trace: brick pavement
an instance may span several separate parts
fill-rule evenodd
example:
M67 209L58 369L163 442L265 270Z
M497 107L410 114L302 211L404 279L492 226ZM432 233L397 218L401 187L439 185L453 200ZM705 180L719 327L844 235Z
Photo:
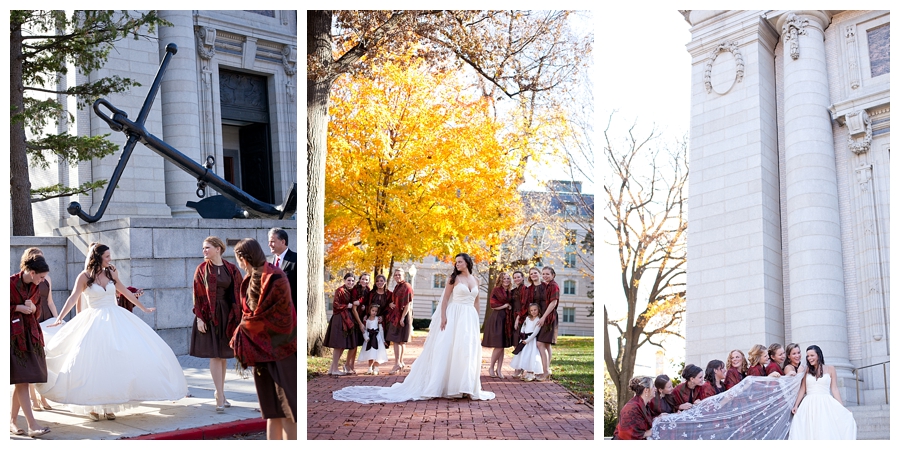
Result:
M355 385L389 386L404 379L405 375L386 375L392 366L392 360L384 364L382 374L378 376L361 375L340 377L320 376L307 383L307 439L374 439L379 440L394 439L594 439L594 411L588 405L581 403L564 388L552 382L523 382L509 378L502 380L487 376L487 365L490 359L490 349L484 349L482 356L482 389L494 392L497 398L489 401L475 401L456 399L437 399L399 403L367 405L333 401L332 392L346 386ZM409 365L420 352L425 337L415 337L408 346L404 360ZM508 364L512 358L506 353L504 376L513 373ZM364 363L357 363L357 373L363 373L367 367Z

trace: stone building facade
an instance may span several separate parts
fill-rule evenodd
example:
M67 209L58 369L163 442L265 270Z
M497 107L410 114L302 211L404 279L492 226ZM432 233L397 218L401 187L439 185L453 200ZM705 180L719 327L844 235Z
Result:
M889 212L890 96L890 11L768 11L681 11L692 27L687 50L692 55L690 210L686 361L697 364L726 357L731 349L748 350L753 344L798 343L803 349L813 344L821 346L827 363L836 366L843 397L848 404L885 404L883 366L864 367L889 360L890 328ZM861 399L856 397L854 372L860 367Z
M179 50L171 60L146 124L146 129L201 165L211 156L216 160L211 171L266 203L281 204L297 177L297 11L216 11L180 10L160 12L160 16L172 23L172 27L158 27L150 38L124 39L117 41L105 67L90 74L76 74L66 81L79 84L114 75L130 78L142 84L124 93L109 96L107 100L134 120L150 88L168 44L175 43ZM199 201L197 180L144 146L137 144L104 217L110 219L133 217L200 217L195 210L185 205L189 201ZM38 187L61 183L71 186L99 179L109 179L119 160L120 152L102 159L83 162L72 168L62 162L48 170L32 169L32 185ZM78 224L80 220L69 215L66 209L70 201L78 201L89 214L94 214L103 196L103 190L93 194L62 198L38 203L34 207L36 234L50 234L57 227ZM124 133L113 132L90 108L75 111L76 122L70 131L92 136L111 133L110 140L123 147L127 138ZM217 195L213 188L206 187L205 196Z
M280 205L297 179L297 12L292 10L222 11L180 10L159 12L172 26L158 27L152 35L143 30L141 39L123 39L115 43L105 67L89 74L73 73L60 81L61 86L91 82L110 75L130 78L142 84L125 93L108 96L107 101L136 119L170 42L179 47L169 64L146 124L146 129L200 165L213 157L216 161L210 170L262 202ZM233 244L248 236L260 242L268 255L267 231L275 226L287 230L290 248L297 250L297 222L293 219L204 219L186 203L199 201L197 180L150 149L137 144L105 213L98 222L87 224L65 211L70 201L78 201L89 215L96 214L105 190L86 195L56 199L33 204L36 237L12 237L10 250L11 270L17 270L21 251L30 246L42 247L49 259L55 304L61 309L83 264L88 243L97 241L108 245L123 283L144 289L143 304L158 307L154 313L134 312L153 327L179 356L187 353L192 316L192 274L202 259L202 239L213 234L227 243L225 258L234 263ZM34 188L62 183L68 187L111 177L122 151L108 157L80 163L75 168L61 162L47 170L29 169ZM76 132L80 135L95 136L111 133L108 139L122 147L127 139L124 133L113 132L91 109L77 110L69 104L77 123L62 123L58 132ZM202 193L207 197L218 195L210 185Z

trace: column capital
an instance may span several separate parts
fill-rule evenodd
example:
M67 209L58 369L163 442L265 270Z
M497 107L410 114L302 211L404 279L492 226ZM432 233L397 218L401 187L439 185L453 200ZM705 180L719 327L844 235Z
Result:
M777 31L784 33L786 25L793 21L801 21L806 20L808 25L814 26L820 30L824 31L830 25L833 13L831 11L821 10L786 10L770 16L768 18Z

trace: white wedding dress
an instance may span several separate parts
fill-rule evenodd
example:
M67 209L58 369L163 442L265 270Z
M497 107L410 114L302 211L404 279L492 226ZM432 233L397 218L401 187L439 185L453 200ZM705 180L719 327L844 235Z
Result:
M789 435L789 440L855 440L857 436L857 425L851 412L841 405L831 394L831 375L826 373L817 380L812 374L806 374L806 392L791 423Z
M441 307L437 308L432 317L430 329L421 353L412 365L409 375L400 383L395 383L392 387L360 386L346 387L333 393L334 400L362 403L390 403L437 398L461 398L465 393L475 400L488 400L496 398L494 393L482 390L480 379L481 373L482 349L479 338L480 330L479 316L473 306L477 291L472 291L463 283L456 283L447 307L447 326L441 331Z
M142 320L116 303L114 283L110 282L106 289L95 283L85 289L82 298L85 308L57 331L47 343L45 349L48 377L47 383L38 384L37 388L41 395L55 402L70 405L73 412L83 414L90 412L115 412L143 401L179 400L187 394L187 384L181 366L170 347Z

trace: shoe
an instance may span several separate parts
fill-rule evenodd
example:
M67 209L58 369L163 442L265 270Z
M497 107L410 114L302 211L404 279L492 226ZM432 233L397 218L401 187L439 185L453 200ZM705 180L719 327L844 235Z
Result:
M98 422L100 419L100 417L98 413L94 412L90 412L89 415L92 421Z
M46 434L50 432L50 431L49 427L44 427L34 430L28 429L27 434L30 437L38 437Z
M369 367L369 368L365 374L366 375L372 375L373 373L373 368Z
M223 406L216 406L215 409L216 413L224 413L225 409L225 407Z
M350 367L345 364L343 370L346 375L356 375L355 369L351 369Z
M26 431L18 427L18 426L12 423L10 423L10 433L16 435L23 435Z
M222 405L226 408L230 408L232 405L228 402L227 398Z
M389 375L393 375L396 374L402 370L402 367L400 366L394 366L394 367L389 373Z
M342 376L347 375L347 374L341 371L338 371L334 372L328 372L328 375L335 376Z
M379 370L378 368L374 368L373 373L373 375L379 375Z
M218 413L219 409L219 408L223 408L223 412L225 407L230 407L230 403L229 405L227 401L223 399L223 402L221 406L218 405L219 400L218 402L219 393L215 391L214 396L217 404L216 409Z
M497 375L494 373L492 368L489 368L489 377L492 378L497 378Z
M108 420L115 420L116 418L115 414L111 413L105 413L105 418Z
M530 382L535 380L535 378L533 374L529 374L522 378L523 382L524 381Z
M42 406L39 404L32 404L32 410L34 411L38 411L42 410Z
M43 404L42 406L43 410L50 411L54 409L48 404Z
M542 375L535 376L534 380L537 381L541 382L548 381L549 379L549 375L540 374Z

